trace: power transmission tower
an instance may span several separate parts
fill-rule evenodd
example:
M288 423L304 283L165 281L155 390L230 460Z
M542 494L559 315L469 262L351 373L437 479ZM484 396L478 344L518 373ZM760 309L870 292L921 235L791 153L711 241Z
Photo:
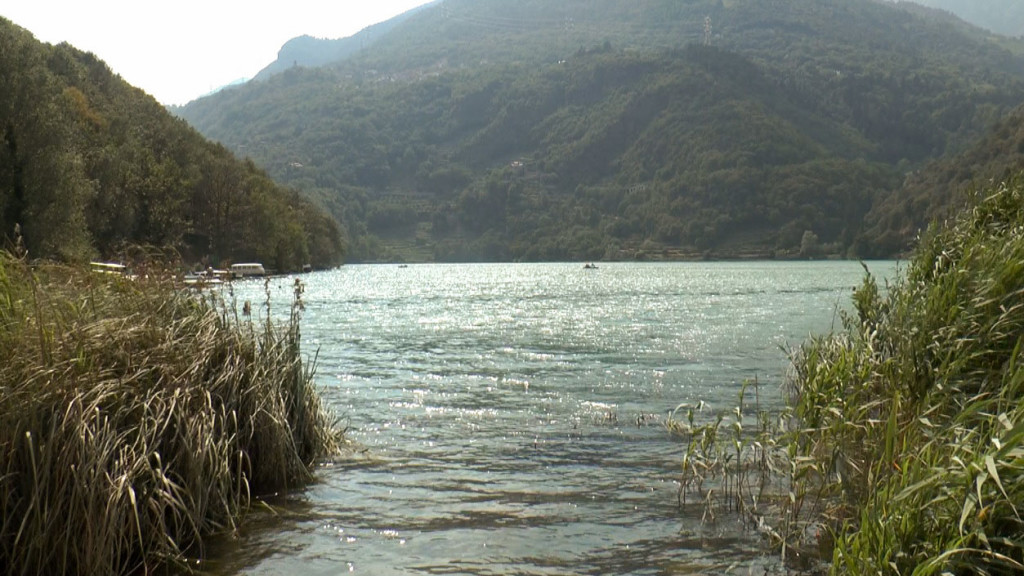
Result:
M711 42L712 34L712 24L710 16L706 16L704 22L704 31L703 46L710 46Z

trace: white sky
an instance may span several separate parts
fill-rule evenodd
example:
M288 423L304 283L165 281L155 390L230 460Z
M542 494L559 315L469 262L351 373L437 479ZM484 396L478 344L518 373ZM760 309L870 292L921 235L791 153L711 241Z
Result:
M275 59L281 46L290 39L304 34L324 38L347 37L370 25L387 20L429 0L305 0L176 0L169 2L146 0L0 0L0 15L32 33L38 40L53 44L65 41L80 49L94 53L128 82L146 91L165 104L182 104L241 78L250 78Z

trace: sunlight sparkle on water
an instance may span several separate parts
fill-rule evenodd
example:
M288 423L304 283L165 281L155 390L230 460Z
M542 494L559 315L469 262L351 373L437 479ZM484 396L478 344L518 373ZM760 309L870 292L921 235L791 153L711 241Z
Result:
M762 406L778 406L786 359L782 347L796 345L813 332L826 332L863 273L855 262L753 262L749 263L607 264L586 272L577 264L354 266L305 276L307 309L302 326L304 350L318 345L318 380L327 403L349 427L349 436L367 455L318 470L319 483L291 498L294 511L278 516L268 528L247 533L214 551L245 574L335 574L341 570L393 575L457 572L461 574L670 573L681 566L764 565L757 537L725 526L704 527L698 515L680 513L676 504L681 446L663 430L667 413L682 403L706 406L696 417L711 420L718 411L732 409L743 381L758 379ZM239 301L260 299L262 287L239 286ZM877 276L892 274L893 263L871 264Z

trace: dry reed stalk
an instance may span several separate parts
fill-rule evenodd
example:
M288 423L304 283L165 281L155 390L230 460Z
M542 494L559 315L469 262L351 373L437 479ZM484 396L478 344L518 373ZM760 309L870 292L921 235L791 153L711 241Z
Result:
M32 269L15 258L0 256L0 473L0 564L8 574L123 574L145 572L164 562L184 567L185 554L195 552L205 534L231 528L253 497L308 483L311 464L338 451L341 440L333 421L322 409L313 382L311 367L304 366L299 348L298 315L293 315L291 325L245 329L226 311L155 280L124 281L53 266Z

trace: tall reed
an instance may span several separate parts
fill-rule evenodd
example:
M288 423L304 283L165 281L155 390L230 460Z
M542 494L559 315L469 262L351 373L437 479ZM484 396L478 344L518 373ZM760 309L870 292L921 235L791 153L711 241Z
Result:
M855 314L846 315L843 333L808 342L795 358L792 391L795 425L787 437L796 463L795 490L822 494L830 503L828 520L834 531L833 572L847 574L1014 574L1024 572L1024 378L1020 349L1024 336L1024 181L1017 179L992 189L954 223L931 230L923 239L903 278L883 292L869 274L854 296Z
M912 574L1024 574L1024 264L1024 179L1017 178L991 189L956 220L928 231L903 275L883 290L869 273L853 295L853 312L842 314L843 330L811 339L794 353L788 388L790 407L778 416L783 425L777 428L763 415L754 430L744 433L746 421L742 394L737 409L712 420L695 418L696 408L680 406L668 420L669 431L685 440L679 504L690 494L699 495L705 519L714 520L716 510L737 510L782 550L785 560L817 558L835 574L867 575Z
M683 404L676 407L665 421L670 434L684 442L678 501L680 508L690 506L690 496L695 496L705 522L714 522L720 512L735 514L752 527L756 527L777 544L783 541L763 520L767 510L777 507L782 489L780 482L787 463L777 443L782 431L770 412L761 408L759 400L759 384L756 379L742 385L735 407L730 411L717 413L712 417L700 414L713 408L702 401L695 405ZM755 397L754 407L748 405L748 395L752 389Z
M221 306L175 289L169 282L142 278L133 281L56 266L29 267L22 260L0 254L0 565L7 574L124 574L148 572L161 565L186 566L185 556L199 554L203 535L231 528L253 497L301 485L311 479L311 464L338 451L342 439L333 421L322 408L313 384L312 367L302 363L297 307L288 325L254 324Z

